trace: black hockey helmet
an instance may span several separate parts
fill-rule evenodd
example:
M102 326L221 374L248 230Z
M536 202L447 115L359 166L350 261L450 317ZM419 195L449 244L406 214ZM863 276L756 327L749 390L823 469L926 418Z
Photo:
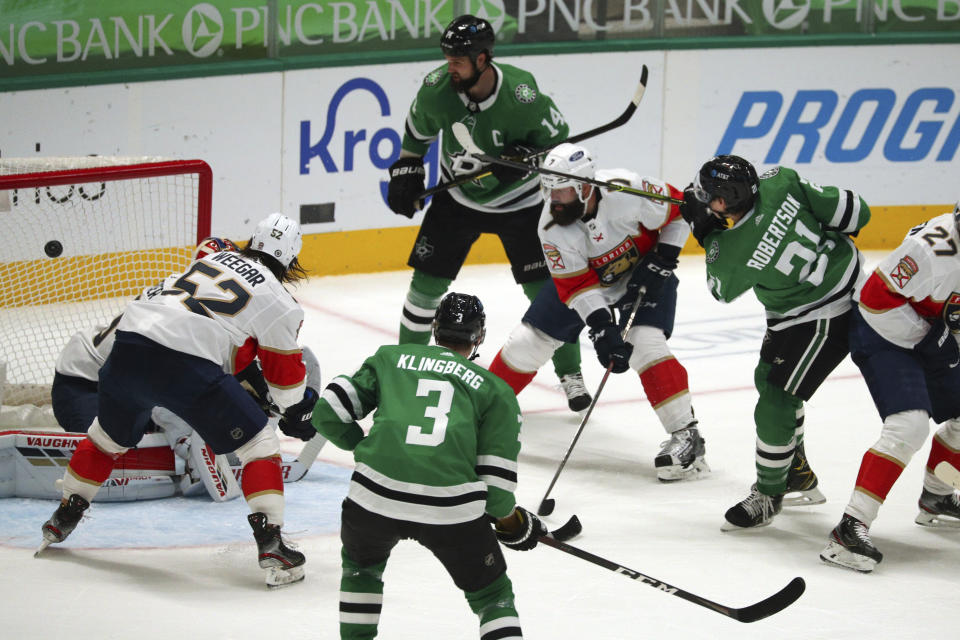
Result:
M745 213L751 208L758 192L759 180L755 169L750 162L738 156L730 155L719 155L706 162L701 168L694 182L695 194L698 200L707 204L716 197L723 198L729 211L735 213Z
M433 323L433 330L436 341L449 343L478 345L483 342L485 335L485 314L482 303L476 296L451 292L442 299L437 309Z
M960 232L960 200L958 200L954 207L953 214L955 222L955 226L957 227L958 232Z
M447 27L442 34L440 43L443 54L456 57L466 56L475 61L479 53L487 53L487 60L492 59L495 36L492 25L486 20L472 15L467 14L455 18Z

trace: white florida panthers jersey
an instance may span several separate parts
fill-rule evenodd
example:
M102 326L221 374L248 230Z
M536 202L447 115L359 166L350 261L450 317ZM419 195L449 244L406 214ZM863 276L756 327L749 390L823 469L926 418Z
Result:
M114 342L115 332L113 331L120 319L119 315L108 325L99 326L77 332L70 338L58 357L55 368L56 372L64 375L82 378L96 382L99 378L99 371L109 354Z
M624 295L630 274L642 256L661 243L682 247L689 234L689 227L681 217L677 206L622 192L603 190L596 216L587 221L579 220L567 226L551 225L544 229L552 220L547 202L539 222L539 233L547 265L554 280L560 300L576 311L584 319L595 310L608 307ZM618 182L633 188L683 199L683 193L659 179L641 176L623 169L597 171L596 180Z
M883 259L858 292L860 308L865 319L875 331L891 342L905 348L913 348L928 331L932 321L942 317L955 334L960 328L960 241L953 214L944 214L911 229L900 246Z
M160 286L147 289L127 307L117 327L119 331L135 332L171 349L211 360L231 374L241 370L258 356L273 399L282 409L301 400L303 396L305 369L297 339L303 316L302 310L292 296L264 265L234 252L220 252L193 262L187 271L167 277Z

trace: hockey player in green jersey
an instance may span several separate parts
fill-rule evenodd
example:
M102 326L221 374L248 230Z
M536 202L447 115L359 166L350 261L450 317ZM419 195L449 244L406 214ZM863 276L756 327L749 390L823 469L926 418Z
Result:
M437 345L383 345L354 375L334 377L317 403L312 418L315 428L341 449L353 450L356 466L342 510L342 573L340 599L340 629L343 640L375 638L383 599L383 572L392 549L401 539L410 538L425 546L439 559L478 617L480 639L522 637L511 584L498 541L512 549L531 550L548 531L536 515L516 505L515 496L521 415L514 393L505 382L471 361L485 334L485 315L480 301L473 296L451 292L441 300L432 326ZM372 427L366 437L356 421L374 410Z
M759 176L749 162L737 156L721 155L703 164L693 185L685 191L681 213L691 225L694 236L705 249L708 286L715 299L727 303L751 289L766 309L767 327L753 380L760 395L755 409L757 481L748 497L726 511L723 531L768 525L784 504L784 494L801 493L787 500L786 504L817 504L825 501L806 459L803 443L804 403L848 353L848 332L854 287L863 276L862 257L851 239L870 219L870 210L861 197L849 190L814 184L787 167L776 167Z
M466 124L475 142L491 154L517 158L529 155L534 149L549 148L568 138L569 127L550 97L541 93L532 74L511 65L492 62L495 34L488 20L465 14L453 20L444 31L440 42L446 63L427 74L408 113L399 159L389 168L388 204L395 213L413 218L425 185L423 157L432 143L440 138L440 167L445 183L481 169L481 165L466 154L450 131L454 122ZM496 234L504 247L514 278L531 302L549 277L536 230L543 203L537 174L495 164L488 166L489 175L435 194L427 209L407 265L415 269L402 312L399 343L428 344L435 308L458 274L472 246L482 232ZM579 344L563 345L552 358L572 411L585 409L592 401L582 381Z

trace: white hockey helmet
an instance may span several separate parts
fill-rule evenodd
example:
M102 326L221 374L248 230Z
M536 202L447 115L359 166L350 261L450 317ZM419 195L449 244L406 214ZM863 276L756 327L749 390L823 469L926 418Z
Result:
M561 143L552 149L543 160L540 167L576 176L593 179L596 172L596 163L591 153L583 147L569 143ZM570 178L543 173L541 177L541 187L544 200L549 202L552 190L574 187L580 202L587 202L583 187L585 183Z
M298 222L280 213L272 213L259 222L250 240L250 248L264 253L273 257L286 269L298 255L302 247L302 232Z

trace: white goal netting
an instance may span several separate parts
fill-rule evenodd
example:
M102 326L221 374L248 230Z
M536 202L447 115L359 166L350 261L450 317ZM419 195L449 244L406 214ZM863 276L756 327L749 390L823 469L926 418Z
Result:
M74 332L107 323L122 310L127 300L169 274L184 269L198 240L209 235L211 177L209 167L201 161L177 161L152 157L136 158L79 157L75 158L0 158L0 300L0 402L4 405L47 404L57 355Z

